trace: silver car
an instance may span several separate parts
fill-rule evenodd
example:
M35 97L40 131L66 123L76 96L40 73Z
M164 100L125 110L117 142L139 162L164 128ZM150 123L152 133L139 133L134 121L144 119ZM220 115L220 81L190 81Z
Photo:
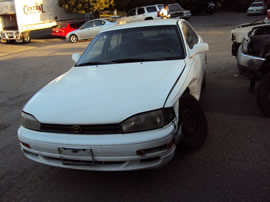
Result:
M249 15L264 14L266 10L264 3L265 2L253 2L248 9L247 12L248 16Z
M71 43L75 43L79 41L80 40L90 39L95 37L99 32L110 27L117 25L118 23L115 19L109 18L105 18L107 19L98 19L90 20L86 22L78 29L71 32L67 34L66 39L70 41Z

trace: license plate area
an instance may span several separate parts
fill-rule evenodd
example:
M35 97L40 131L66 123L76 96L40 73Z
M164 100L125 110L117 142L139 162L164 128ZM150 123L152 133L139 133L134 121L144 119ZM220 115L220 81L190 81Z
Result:
M58 151L60 155L60 159L63 165L88 165L93 166L95 165L95 161L94 154L92 149L80 148L58 148ZM74 158L75 156L75 160Z

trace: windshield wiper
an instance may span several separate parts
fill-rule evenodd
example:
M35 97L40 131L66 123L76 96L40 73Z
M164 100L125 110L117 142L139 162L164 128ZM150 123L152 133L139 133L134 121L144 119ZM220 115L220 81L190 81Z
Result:
M160 59L156 59L144 58L127 58L125 59L120 59L114 60L111 62L116 63L124 63L135 62L139 62L154 61L160 61Z
M98 65L111 64L114 62L105 62L95 61L93 62L89 62L81 63L76 65L77 67L80 66L85 66Z

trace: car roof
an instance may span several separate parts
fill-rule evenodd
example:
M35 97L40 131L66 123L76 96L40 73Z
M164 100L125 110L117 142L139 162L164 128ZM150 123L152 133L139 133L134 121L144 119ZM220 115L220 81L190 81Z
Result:
M164 20L153 20L145 21L135 22L124 24L123 24L109 28L103 31L102 32L118 30L125 29L141 27L157 26L168 25L175 25L180 21L185 21L182 19L168 19Z
M94 19L88 20L87 22L99 20L102 20L107 21L108 18L96 18Z
M154 6L161 6L159 5L164 6L164 4L153 4L151 5L141 6L130 9L131 10L139 8L142 8Z

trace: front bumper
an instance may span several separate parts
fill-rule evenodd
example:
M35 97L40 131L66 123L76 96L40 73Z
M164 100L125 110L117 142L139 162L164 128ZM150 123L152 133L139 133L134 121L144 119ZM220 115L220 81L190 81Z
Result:
M25 128L21 126L18 130L18 137L21 143L21 148L25 156L30 159L37 162L52 166L75 169L85 170L108 171L122 171L155 168L163 166L169 162L173 158L176 147L174 143L174 137L176 132L175 125L172 123L161 129L137 133L129 134L101 135L83 135L48 133L33 131ZM91 151L92 155L79 154L75 152L79 149L81 151L86 150ZM60 153L66 148L74 148L67 154ZM25 145L25 144L31 145L29 149ZM166 145L171 145L170 147L166 147Z
M4 31L6 32L2 32L0 33L1 37L0 38L3 40L20 40L21 38L21 36L19 32L15 31Z
M250 79L252 79L256 77L257 73L264 62L265 60L265 58L258 57L246 54L242 52L242 46L240 46L238 51L237 58L237 65L239 73L239 74L244 76Z
M263 14L264 14L264 11L262 10L249 10L248 9L247 14L250 15Z

